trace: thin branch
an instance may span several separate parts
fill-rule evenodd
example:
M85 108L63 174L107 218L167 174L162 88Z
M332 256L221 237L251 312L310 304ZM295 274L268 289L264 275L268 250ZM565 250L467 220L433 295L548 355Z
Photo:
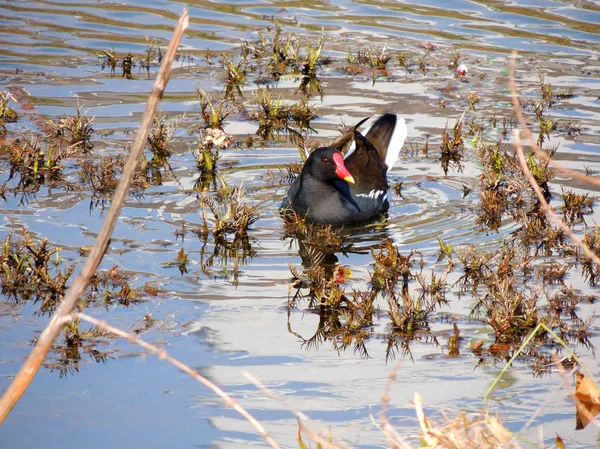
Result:
M519 130L514 130L515 147L523 173L531 185L543 210L548 216L574 243L582 249L586 257L590 259L600 267L600 258L584 244L582 240L555 214L551 206L546 201L542 192L529 168L525 159L519 134Z
M403 361L399 361L391 371L388 378L384 393L381 399L382 408L381 415L382 431L387 437L392 449L396 449L402 447L410 447L390 423L387 417L387 410L390 400L389 393L392 385L396 379L398 371Z
M513 51L511 60L509 66L509 86L511 93L513 108L519 122L521 128L532 149L540 159L549 164L564 174L596 186L600 186L600 179L584 175L576 171L564 167L554 161L544 152L540 149L534 139L532 134L522 113L518 97L514 75L515 74L516 58L517 52Z
M427 445L435 447L437 445L438 439L432 435L431 430L424 413L422 403L422 398L418 392L415 392L414 399L414 404L417 417L421 430L421 434Z
M274 449L280 449L280 447L266 431L259 421L240 405L230 396L216 385L193 369L168 354L165 350L146 342L135 335L121 330L110 325L105 322L82 313L74 313L67 318L73 320L80 319L86 321L102 330L107 331L120 337L125 339L131 343L138 345L150 352L158 356L159 359L164 360L170 363L210 389L223 399L227 406L231 407L252 424L266 442Z
M170 76L171 67L184 32L189 24L188 11L184 10L174 31L159 72L148 99L144 113L129 157L123 169L123 175L113 196L110 208L80 275L76 277L47 326L41 334L34 348L16 376L0 400L0 424L2 423L29 385L49 352L61 329L65 318L73 311L76 304L81 295L89 285L91 278L99 265L106 250L122 206L127 196L139 160L157 109Z
M280 397L275 394L257 379L246 371L243 375L266 395L280 402L291 412L296 416L299 428L318 444L327 449L344 449L345 447L333 443L325 439L320 435L315 433L303 423L307 421L314 425L316 424L307 416L303 413L293 409Z

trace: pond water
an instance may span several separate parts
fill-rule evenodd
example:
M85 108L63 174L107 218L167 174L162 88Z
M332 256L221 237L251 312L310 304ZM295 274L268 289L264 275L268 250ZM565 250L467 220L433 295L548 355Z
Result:
M462 411L481 411L483 396L504 366L510 352L482 355L470 349L477 341L488 347L496 340L491 327L469 316L477 301L459 289L460 270L448 272L447 304L428 317L429 332L389 350L389 321L381 313L364 345L344 347L337 336L304 343L320 330L321 317L304 302L288 311L288 301L294 293L289 265L303 269L297 240L287 237L278 209L288 185L268 180L267 174L300 159L296 148L284 139L247 147L242 143L259 128L246 112L235 112L224 122L224 130L241 144L222 150L219 173L228 185L244 185L244 201L258 206L259 216L248 232L248 258L218 253L207 267L207 257L218 251L212 239L204 240L194 230L203 226L197 168L193 153L202 122L196 88L219 94L224 88L217 55L273 34L276 21L285 37L290 32L317 42L323 32L326 56L344 61L350 51L383 50L395 55L388 73L374 79L369 71L354 75L325 65L319 73L323 94L310 97L318 117L310 122L322 140L335 138L340 121L349 124L385 112L396 112L406 118L409 134L403 153L389 174L390 186L402 182L401 195L391 193L389 214L371 226L348 229L353 251L336 256L352 273L345 291L367 289L373 267L372 251L390 238L403 255L419 250L425 264L424 275L445 274L448 264L438 260L440 239L458 249L471 247L496 251L521 225L505 216L497 230L484 229L478 222L481 163L469 141L464 159L445 174L440 164L439 145L444 126L451 129L465 110L469 119L488 120L494 110L498 117L511 117L507 67L512 50L518 50L517 82L522 95L539 96L538 67L557 92L568 92L568 97L548 112L559 124L549 143L559 146L555 159L568 168L600 172L600 4L592 1L380 1L294 2L129 0L122 2L40 1L3 1L0 5L0 89L11 91L19 120L7 126L12 133L35 131L41 120L75 114L78 104L85 115L94 118L94 156L126 154L124 147L131 144L157 69L154 63L147 74L137 63L129 80L102 67L97 53L113 49L121 59L130 51L138 62L153 38L163 49L184 6L192 19L160 109L168 120L180 121L171 144L170 170L161 169L162 179L125 203L101 268L107 270L117 264L137 289L149 284L163 291L129 307L117 304L89 305L86 312L158 345L223 388L253 414L282 447L297 447L295 409L317 421L316 429L348 445L363 448L389 447L380 428L381 399L393 369L399 374L390 389L389 420L402 436L419 434L412 401L416 391L423 396L426 414L441 421ZM97 344L109 357L99 364L83 349L79 363L63 359L55 352L0 429L4 448L108 447L189 448L267 446L251 425L211 392L171 366L121 340L100 338ZM106 214L90 189L43 185L37 192L8 192L0 200L0 239L26 228L37 242L45 237L60 250L60 258L81 267L85 257L80 249L92 244ZM553 444L557 432L569 447L597 447L598 429L594 426L575 432L574 408L558 371L537 375L528 359L513 364L491 396L490 405L511 431L520 432L534 445ZM5 390L48 320L37 303L0 296L0 392ZM550 184L554 207L562 205L561 188L594 195L594 188L559 175ZM590 346L572 345L591 373L599 371L593 348L600 345L597 321L590 326ZM284 76L270 83L273 92L296 102L298 77ZM594 297L599 293L576 268L567 275L565 284ZM404 52L415 60L425 54L428 72L398 66L398 54ZM470 71L461 81L446 65L457 49ZM449 355L448 342L456 322L461 334L459 354ZM254 95L261 74L250 73L242 90L246 99ZM65 178L74 185L81 183L76 162L64 163ZM243 375L250 372L281 399L270 398ZM7 161L0 164L0 184L15 185ZM578 305L579 317L595 317L593 301ZM187 273L181 273L177 261L181 248L188 254ZM468 108L471 91L481 96L473 111ZM590 227L600 218L596 211L584 217ZM492 142L501 134L497 128L484 136ZM428 54L424 42L437 48ZM552 353L548 343L539 349ZM209 64L206 50L215 55Z

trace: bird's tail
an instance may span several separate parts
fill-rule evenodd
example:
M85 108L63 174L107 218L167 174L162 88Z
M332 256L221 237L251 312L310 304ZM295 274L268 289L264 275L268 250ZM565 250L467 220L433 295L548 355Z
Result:
M388 169L392 167L397 159L407 136L407 128L404 118L399 118L394 114L384 114L374 122L365 135L365 136L378 150L381 160L387 165Z
M394 114L384 114L374 122L364 135L369 142L377 149L381 161L385 163L388 169L392 167L397 159L404 144L407 134L407 127L404 118L399 118ZM355 149L354 141L346 156L347 158Z

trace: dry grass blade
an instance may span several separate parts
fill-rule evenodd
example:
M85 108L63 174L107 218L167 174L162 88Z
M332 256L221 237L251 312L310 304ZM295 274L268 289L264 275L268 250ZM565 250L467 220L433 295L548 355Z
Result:
M428 421L424 414L421 396L415 392L414 404L421 429L421 447L453 449L509 448L520 449L521 447L513 438L509 430L497 418L484 414L469 414L462 412L454 419L446 419L446 423L441 425Z
M341 151L348 142L354 137L354 133L361 125L367 121L371 117L366 117L361 120L356 124L352 127L344 131L342 135L333 140L328 146L337 149Z
M282 398L277 396L257 379L249 373L244 373L244 376L257 387L268 396L279 401L283 404L296 416L299 428L320 446L326 449L344 449L346 446L340 446L325 439L320 435L315 433L304 424L304 421L308 421L316 425L316 424L309 419L305 414L291 408Z
M543 210L554 223L578 246L582 249L586 257L591 260L599 266L600 266L600 258L584 244L582 240L578 236L574 234L570 227L565 224L554 212L545 199L543 194L528 166L527 162L525 158L518 130L514 130L515 148L517 153L521 167L523 173L531 185Z
M406 443L402 437L394 428L390 423L387 417L387 409L390 399L389 392L393 383L396 379L398 371L403 361L399 361L389 375L384 394L381 399L382 407L381 418L382 426L382 430L388 439L391 449L404 448L410 448L410 445Z
M423 409L422 403L422 399L419 393L415 391L414 400L414 404L416 413L420 426L421 430L421 434L426 444L429 446L435 447L437 444L437 438L433 437L430 432L430 427L426 419Z
M266 442L274 449L280 449L280 447L267 432L258 420L240 405L230 396L216 385L185 364L170 356L165 350L148 343L132 334L123 331L104 322L82 313L75 313L71 315L71 320L83 320L88 322L97 328L111 333L127 340L131 343L136 344L158 356L159 359L167 361L210 389L223 399L227 405L235 410L242 416L252 424Z
M65 317L71 314L78 300L89 284L106 250L119 213L127 195L156 112L169 78L172 64L184 32L189 25L189 16L187 10L184 10L178 22L146 105L145 111L128 159L123 169L123 175L113 196L110 209L82 270L68 290L52 318L40 336L34 348L16 376L0 400L0 423L2 423L29 385L50 350L62 327Z
M600 179L582 174L576 171L566 168L555 162L546 154L540 149L533 137L525 119L522 112L517 93L515 79L514 75L516 63L516 51L513 52L509 68L509 87L511 91L512 100L513 104L513 108L519 122L521 128L531 147L539 158L564 174L596 186L600 186Z

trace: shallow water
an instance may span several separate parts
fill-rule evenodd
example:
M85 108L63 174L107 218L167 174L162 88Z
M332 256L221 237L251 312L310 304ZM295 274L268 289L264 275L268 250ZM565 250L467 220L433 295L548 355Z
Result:
M415 435L417 428L412 402L416 390L423 396L427 414L443 421L443 413L482 410L482 397L503 366L503 358L481 360L468 349L475 341L494 342L492 329L467 317L473 305L471 298L458 298L454 287L447 294L451 305L438 310L430 324L431 336L410 344L410 353L397 352L395 361L386 361L385 319L376 322L364 356L352 350L339 351L330 340L307 348L298 336L308 340L318 327L320 317L302 306L287 313L291 264L301 267L297 242L285 238L278 210L286 185L265 186L264 174L298 158L296 149L286 145L224 150L222 174L230 185L244 184L249 202L260 203L261 216L248 233L255 256L244 261L235 284L218 263L232 271L231 261L217 260L214 277L202 272L203 242L190 231L182 239L175 236L183 221L188 230L201 225L200 201L192 189L198 177L191 151L197 138L187 130L201 124L195 87L219 91L223 82L202 55L207 48L216 53L256 39L278 20L283 30L317 38L323 30L329 55L344 59L349 48L387 45L388 50L417 51L420 41L433 42L443 50L460 49L470 68L468 84L456 80L448 70L409 74L397 67L389 78L373 82L369 76L350 77L326 68L322 76L324 96L311 98L320 116L311 123L323 139L335 137L338 122L353 123L363 117L394 110L408 119L409 143L389 175L391 185L403 180L402 196L392 195L388 218L372 228L352 232L355 253L337 257L352 270L351 288L359 289L368 283L372 260L369 251L389 236L404 254L418 249L430 268L443 273L446 265L437 263L438 237L457 248L471 245L494 250L519 225L506 219L498 232L481 232L476 224L477 193L463 197L463 185L477 189L480 166L474 154L468 155L462 171L452 170L445 177L434 149L445 124L453 125L467 107L466 97L471 90L483 93L477 111L497 110L499 116L510 115L506 68L511 50L519 50L518 83L523 94L534 94L540 84L534 67L539 64L556 89L569 91L575 96L551 111L554 118L579 121L582 131L576 138L560 131L552 137L561 146L555 158L569 168L600 170L600 7L597 2L521 1L437 1L275 2L129 1L125 3L61 1L5 1L0 4L0 88L23 87L20 118L11 130L33 130L34 113L54 117L73 114L78 103L86 115L95 117L95 154L123 154L123 145L131 142L157 67L149 75L135 67L131 81L101 69L95 53L112 48L118 53L145 54L147 36L165 43L182 8L188 7L192 24L183 41L184 53L195 58L178 62L160 108L169 118L187 113L173 143L172 175L125 205L101 268L108 269L115 264L133 276L135 287L150 282L167 293L129 308L118 306L88 308L87 312L126 330L142 329L144 314L159 320L139 335L160 345L222 387L261 421L275 440L286 447L297 447L295 418L289 410L300 410L318 422L322 433L361 448L388 447L385 435L378 428L382 394L398 360L398 379L391 385L389 419L401 435ZM56 370L43 369L0 430L0 439L9 447L203 447L267 446L250 425L209 391L170 366L120 340L106 343L112 357L104 365L84 356L77 372L61 378ZM516 363L491 396L491 404L511 430L520 431L534 413L540 413L525 434L534 441L552 444L557 431L570 447L596 447L597 429L574 432L573 408L558 374L535 378L526 363ZM46 237L62 250L59 257L82 264L79 247L92 244L105 216L100 208L90 208L91 192L43 188L36 194L25 197L9 195L0 204L0 238L25 226L38 238ZM0 391L7 387L47 320L31 302L15 303L0 296ZM234 114L224 129L241 141L257 129L256 123ZM463 337L460 356L448 356L447 342L456 321ZM250 372L282 399L270 399L243 376ZM598 368L593 351L578 346L577 353L593 373ZM567 282L594 296L599 293L574 272ZM189 254L188 274L181 275L175 262L181 247ZM559 178L550 187L557 193L562 186L588 191L590 187ZM287 95L298 83L294 79L284 78L272 88ZM431 138L431 154L412 154L409 144L421 146ZM582 306L584 316L596 314L594 304ZM591 342L598 348L598 326L595 322ZM8 169L3 164L0 183L8 181ZM445 109L437 107L440 96L448 101ZM585 218L590 224L599 218L597 212ZM449 286L457 281L458 273L449 274ZM249 83L244 91L249 94L256 86Z

